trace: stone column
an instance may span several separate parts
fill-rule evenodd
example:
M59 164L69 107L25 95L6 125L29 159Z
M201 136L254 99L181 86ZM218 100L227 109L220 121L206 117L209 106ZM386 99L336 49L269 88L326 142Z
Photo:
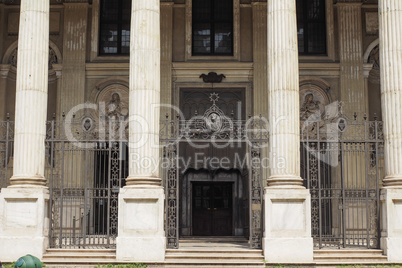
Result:
M16 92L15 130L14 141L14 164L13 175L10 180L11 186L6 189L2 189L0 196L0 211L2 211L0 227L0 260L5 261L14 261L21 256L29 253L41 258L48 243L46 239L48 222L46 218L48 193L44 176L45 158L45 144L47 101L48 77L49 31L49 0L22 0L20 8L20 19L18 45L18 58Z
M265 260L270 263L297 263L313 261L313 241L311 237L310 206L310 192L302 186L302 180L300 176L299 97L299 80L297 34L296 9L295 0L268 0L268 99L270 130L269 144L270 168L270 175L268 179L268 186L265 190L265 232L263 242Z
M367 114L367 105L366 105L368 97L364 87L363 49L362 20L361 10L362 2L361 0L342 0L337 3L338 18L339 38L340 72L340 98L344 103L343 112L351 118L352 118L355 111L361 121L365 112Z
M383 181L383 188L381 193L382 207L381 246L384 250L390 262L402 262L402 257L401 253L402 249L402 143L402 47L402 0L379 0L379 7L380 59L382 107L382 112L384 124L385 162L385 177Z
M160 90L160 7L159 0L132 0L130 54L129 138L129 176L126 181L127 186L121 189L119 196L119 226L116 255L118 260L141 262L148 261L164 261L166 240L163 227L164 217L164 192L161 186L161 179L159 175L159 159L160 153L159 146Z
M6 107L6 98L7 86L7 82L8 74L10 69L10 65L6 64L2 65L0 65L0 121L2 121L6 120L6 112L7 114Z

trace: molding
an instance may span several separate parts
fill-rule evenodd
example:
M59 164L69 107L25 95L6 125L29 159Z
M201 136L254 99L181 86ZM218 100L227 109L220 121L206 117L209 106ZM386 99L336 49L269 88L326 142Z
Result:
M200 75L204 73L214 72L219 73L224 73L226 77L221 84L225 84L227 82L251 82L253 74L253 63L235 62L211 62L207 63L203 62L178 62L172 64L172 70L173 72L172 77L174 82L191 82L205 84L200 79Z
M378 38L371 43L370 44L367 48L365 52L363 57L364 63L368 63L368 60L372 51L375 47L379 45L379 38Z
M340 75L340 64L338 63L306 63L300 62L299 65L299 72L300 76L314 76L327 77L331 77L338 78Z
M186 0L185 7L185 61L191 61L189 60L200 61L209 61L213 60L220 61L229 61L227 60L239 61L240 59L240 0L233 0L233 56L193 56L192 53L192 0Z
M10 64L0 64L0 78L4 78L3 79L8 77L8 74L10 70L11 66Z
M113 76L122 77L127 77L128 80L129 72L129 63L121 63L123 62L117 63L107 63L103 62L101 63L87 63L86 66L86 78L101 78Z

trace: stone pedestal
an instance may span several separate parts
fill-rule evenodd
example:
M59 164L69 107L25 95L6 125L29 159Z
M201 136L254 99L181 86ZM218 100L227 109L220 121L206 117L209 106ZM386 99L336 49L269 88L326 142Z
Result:
M48 208L49 194L47 189L39 188L5 188L1 190L0 199L0 260L3 262L11 262L16 261L19 257L29 254L42 259L43 254L48 246L48 233L49 223Z
M148 188L125 187L119 192L118 233L119 235L117 239L116 257L118 261L147 262L154 262L164 261L165 255L166 240L164 230L164 192L162 187Z
M311 236L311 225L310 194L307 189L287 189L265 188L265 232L263 241L263 245L265 260L269 263L312 263L313 259L313 240Z
M402 262L402 189L395 189L389 188L387 189L382 189L381 194L381 209L382 213L381 218L381 247L384 251L384 252L388 257L388 261L394 263L398 262L398 263Z

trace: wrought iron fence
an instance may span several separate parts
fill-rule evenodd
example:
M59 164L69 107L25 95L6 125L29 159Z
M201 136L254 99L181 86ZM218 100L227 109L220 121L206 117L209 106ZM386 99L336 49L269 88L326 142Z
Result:
M384 159L383 124L379 121L359 121L355 118L351 120L341 117L339 118L329 119L311 122L306 121L302 122L301 141L301 168L305 186L310 189L311 197L311 212L312 234L315 246L320 248L327 247L356 247L379 248L379 190L383 176Z
M0 123L0 189L9 186L9 180L12 174L13 166L13 157L12 159L14 140L14 123L8 120Z
M301 127L301 170L305 185L311 192L311 207L312 233L316 247L347 247L351 246L373 248L379 247L379 190L383 173L384 160L383 153L384 148L382 122L341 118L312 121L303 121ZM112 119L97 123L92 117L75 119L71 122L58 122L54 120L47 123L46 150L46 175L50 192L49 214L51 218L49 231L50 247L72 248L97 247L107 248L114 247L117 234L118 193L128 174L128 159L127 139L113 133L127 134L127 127ZM163 146L162 156L170 163L162 171L166 193L166 213L165 218L168 247L176 249L179 245L179 176L181 171L178 162L180 142L211 142L246 143L249 156L246 167L248 171L250 245L254 248L261 248L263 229L263 173L267 171L262 168L261 162L268 139L267 123L260 116L246 120L225 120L218 130L208 124L205 118L190 120L182 120L177 117L172 119L166 118L161 124L160 141ZM14 122L0 122L0 187L6 187L12 172L12 160L14 128Z

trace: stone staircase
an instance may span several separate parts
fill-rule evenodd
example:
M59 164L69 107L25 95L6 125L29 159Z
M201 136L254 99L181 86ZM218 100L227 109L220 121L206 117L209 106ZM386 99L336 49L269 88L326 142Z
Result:
M384 255L382 250L376 249L368 249L348 248L343 249L324 249L314 250L314 261L317 266L330 266L342 264L348 265L358 265L356 264L364 265L368 265L383 264L387 263L387 256Z
M221 267L234 267L238 268L245 267L265 267L266 265L263 259L263 250L250 249L247 238L229 237L204 237L202 238L192 237L180 239L180 249L167 249L165 261L158 263L147 263L149 268L156 267L176 268L184 267L188 268L203 267L212 267L216 268ZM48 268L74 268L95 267L98 265L103 265L121 263L116 261L116 254L115 249L48 249L42 260ZM370 249L349 248L345 249L324 249L314 250L314 262L310 264L299 264L303 266L328 267L336 267L340 265L356 265L369 266L379 264L381 265L388 264L387 259L382 250Z
M82 267L93 267L98 264L103 265L116 262L116 254L115 249L48 249L43 257L42 262L46 264L46 267Z
M179 240L180 248L178 249L168 249L166 252L165 267L245 267L265 267L263 260L263 254L262 250L250 249L247 239L235 237L212 237L202 238L193 237Z

